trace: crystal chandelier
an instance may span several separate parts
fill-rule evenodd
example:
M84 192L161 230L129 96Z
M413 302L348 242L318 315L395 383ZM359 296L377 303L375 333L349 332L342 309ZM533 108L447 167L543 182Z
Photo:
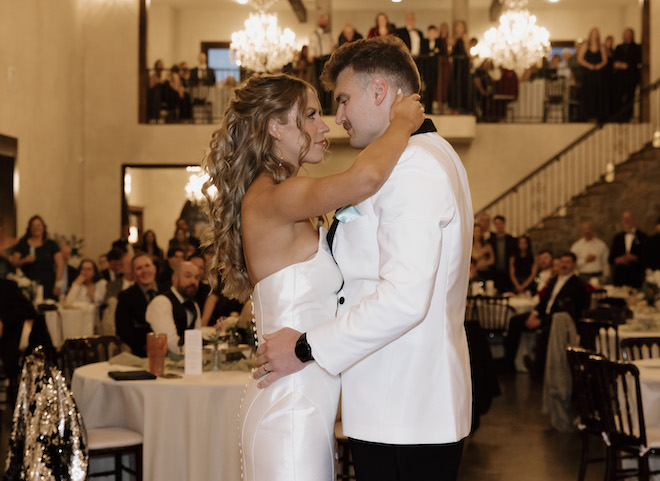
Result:
M283 33L278 24L277 16L266 11L271 2L257 0L253 3L257 13L251 13L245 23L245 28L232 34L232 41L230 45L230 52L235 62L243 67L256 72L271 72L279 70L285 65L292 61L296 49L294 43L295 35L289 28L285 28Z
M544 28L536 25L536 17L527 10L528 0L504 0L504 12L501 16L499 28L491 28L484 35L485 40L479 51L479 57L489 58L497 65L516 72L520 76L522 72L537 62L550 52L549 32Z
M209 180L209 176L207 173L203 173L201 167L197 166L189 166L185 169L191 174L185 187L186 197L192 204L200 204L205 201L205 197L203 193L203 185ZM207 193L213 198L217 195L217 188L212 184Z

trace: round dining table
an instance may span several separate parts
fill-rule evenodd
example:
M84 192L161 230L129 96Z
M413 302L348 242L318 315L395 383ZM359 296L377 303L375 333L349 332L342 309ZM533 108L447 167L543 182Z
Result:
M92 304L88 305L78 304L74 306L68 306L58 305L56 310L48 310L44 312L45 322L54 347L57 348L61 347L66 339L94 336L95 326L97 316L96 309Z
M121 427L133 430L143 435L143 470L145 480L174 481L236 481L241 479L238 427L238 414L245 387L250 375L243 371L227 371L205 372L201 375L183 375L175 379L116 381L108 376L108 371L127 371L135 368L103 362L86 365L75 370L72 381L72 392L87 428Z

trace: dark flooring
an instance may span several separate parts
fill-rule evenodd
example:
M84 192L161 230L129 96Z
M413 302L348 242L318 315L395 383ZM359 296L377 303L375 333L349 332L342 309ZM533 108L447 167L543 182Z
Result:
M568 434L556 432L550 428L546 417L541 414L541 386L531 382L527 374L500 374L501 395L495 399L488 413L482 417L479 430L466 442L458 481L552 481L577 480L581 440L577 433ZM9 431L10 411L0 411L1 420L0 433L0 476L4 469ZM603 480L604 469L602 464L589 464L586 481ZM597 455L600 448L599 443L593 442L592 447Z

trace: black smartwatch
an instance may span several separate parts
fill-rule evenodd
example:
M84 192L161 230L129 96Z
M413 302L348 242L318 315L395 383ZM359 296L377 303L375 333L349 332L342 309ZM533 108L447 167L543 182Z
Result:
M306 333L303 333L299 338L296 343L295 349L295 353L298 359L303 362L306 362L314 360L312 353L311 348L307 341L306 337Z

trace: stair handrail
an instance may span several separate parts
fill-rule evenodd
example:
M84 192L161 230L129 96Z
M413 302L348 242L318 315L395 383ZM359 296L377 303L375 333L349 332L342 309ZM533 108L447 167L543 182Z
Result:
M511 194L516 192L524 184L556 162L564 155L572 150L599 131L612 120L618 118L620 114L633 108L636 103L640 103L654 91L660 87L660 78L651 84L641 88L639 92L636 96L621 107L620 110L609 115L606 120L598 121L593 127L573 141L559 152L531 172L487 205L475 213L475 218L488 210Z

